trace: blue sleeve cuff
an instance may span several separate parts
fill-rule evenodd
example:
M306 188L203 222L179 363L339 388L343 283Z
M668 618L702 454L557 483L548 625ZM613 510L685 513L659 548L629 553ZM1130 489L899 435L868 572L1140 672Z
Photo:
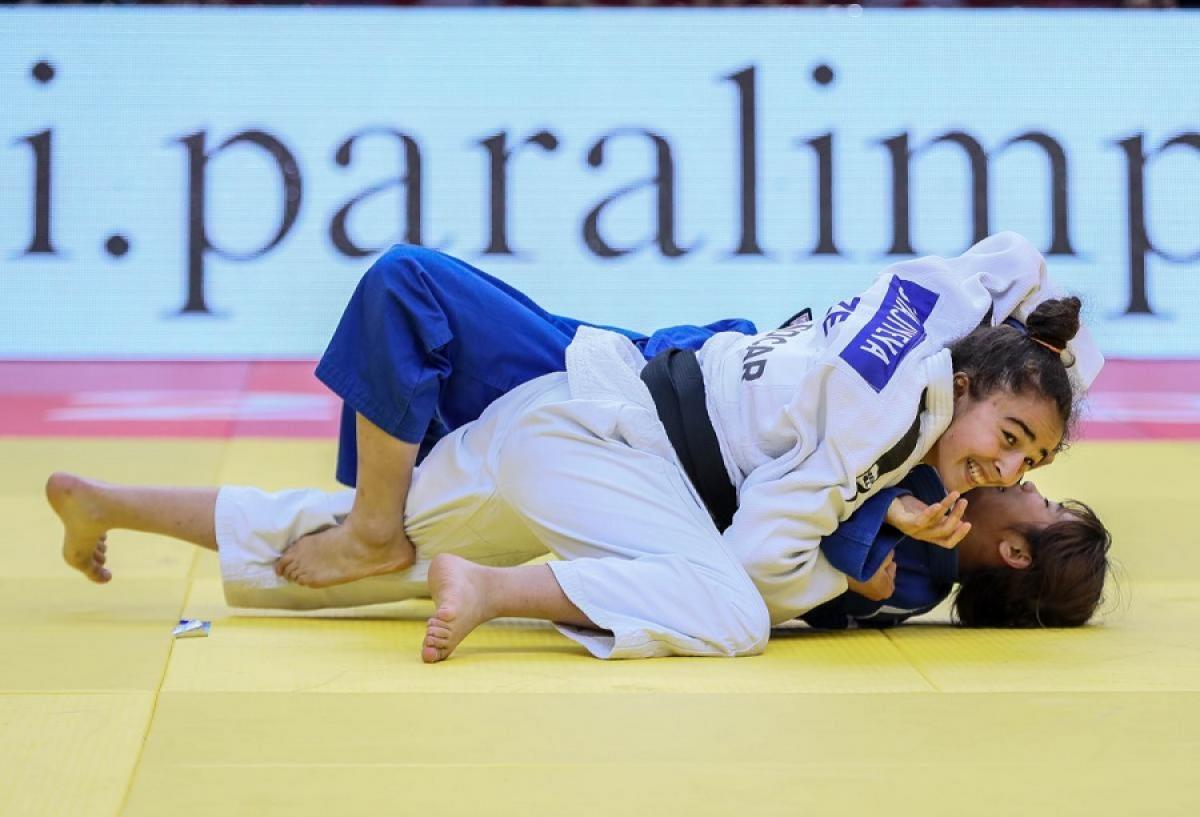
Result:
M832 565L842 573L859 582L867 581L877 572L887 555L902 537L899 532L885 526L886 511L896 497L912 493L898 486L885 489L869 499L831 534L823 538L820 545L821 551Z

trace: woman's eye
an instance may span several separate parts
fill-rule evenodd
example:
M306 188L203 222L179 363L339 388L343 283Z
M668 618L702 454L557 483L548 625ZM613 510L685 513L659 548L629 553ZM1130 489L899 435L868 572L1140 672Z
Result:
M1014 435L1008 432L1004 432L1004 438L1006 443L1010 446L1016 444L1016 439Z

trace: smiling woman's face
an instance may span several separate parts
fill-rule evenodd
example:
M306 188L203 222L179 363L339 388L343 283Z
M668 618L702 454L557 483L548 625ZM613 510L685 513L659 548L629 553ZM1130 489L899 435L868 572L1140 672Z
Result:
M1026 526L1042 527L1071 518L1070 511L1058 503L1045 498L1031 481L1027 480L1015 487L979 488L966 495L967 507L963 518L973 526L967 536L972 540L989 543L999 542L1009 531Z
M955 407L952 423L926 456L924 462L937 470L947 490L963 492L982 487L1015 485L1027 471L1049 461L1062 439L1063 427L1053 400L1000 390L976 400L967 393L967 379L961 374L955 377Z

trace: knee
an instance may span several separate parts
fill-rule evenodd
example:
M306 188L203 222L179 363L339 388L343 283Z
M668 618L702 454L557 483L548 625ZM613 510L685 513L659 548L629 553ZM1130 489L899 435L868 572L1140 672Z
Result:
M398 285L407 288L427 263L431 251L425 248L411 245L399 244L393 246L376 260L363 276L360 286L371 296L395 289Z
M383 349L392 345L408 350L414 342L426 354L444 346L453 338L454 333L446 303L445 280L450 277L453 266L435 251L406 245L397 245L380 257L364 274L357 287L346 311L355 313L364 327L363 332Z
M739 595L733 606L735 626L728 644L730 656L746 656L762 654L769 640L771 626L769 613L765 603L757 591L753 590L749 593Z

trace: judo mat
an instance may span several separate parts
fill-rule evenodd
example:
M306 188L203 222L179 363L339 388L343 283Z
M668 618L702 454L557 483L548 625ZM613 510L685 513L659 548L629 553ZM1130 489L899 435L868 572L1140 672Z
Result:
M1049 497L1081 497L1096 507L1114 531L1118 572L1098 624L1074 631L971 631L949 627L946 607L894 630L823 633L801 628L776 634L765 655L752 658L599 662L543 623L508 619L483 626L444 664L424 666L418 651L429 601L312 614L234 611L223 604L216 555L158 537L126 532L110 534L111 584L94 587L60 562L60 528L42 496L42 483L53 469L134 483L332 487L336 406L311 380L307 364L0 364L0 520L0 814L4 817L253 815L738 815L1194 815L1200 812L1200 535L1190 515L1200 457L1200 365L1120 366L1107 371L1083 440L1035 480ZM180 617L212 620L209 637L175 640L170 633Z

